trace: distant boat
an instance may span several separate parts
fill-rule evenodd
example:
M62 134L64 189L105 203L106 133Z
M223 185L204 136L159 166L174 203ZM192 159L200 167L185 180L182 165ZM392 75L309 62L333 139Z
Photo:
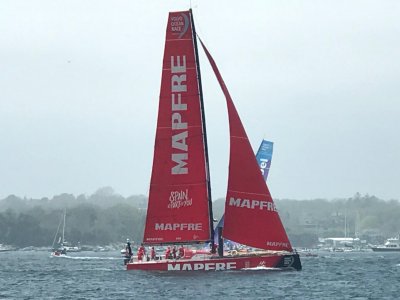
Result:
M375 252L400 252L400 243L399 236L396 237L387 239L385 243L382 245L370 245L370 248Z
M66 214L66 210L65 208L61 216L60 220L52 245L52 249L51 256L59 257L60 256L64 256L69 252L77 252L81 250L80 248L80 244L78 242L78 246L69 246L69 244L65 239Z
M10 245L6 245L0 244L0 252L12 251L16 250L16 248Z
M52 243L52 251L51 256L59 257L60 256L65 256L67 253L65 246L64 248L65 234L65 225L66 213L66 209L64 209L63 213L62 213L58 227Z
M225 206L225 216L223 232L223 238L257 249L248 253L240 253L224 255L223 249L216 251L215 247L207 137L204 106L197 46L197 35L195 31L192 10L187 11L171 12L168 19L162 73L160 98L148 205L143 242L143 246L171 245L191 245L211 243L211 251L186 249L179 259L170 259L168 247L165 259L132 261L127 264L127 270L175 271L209 271L251 269L258 268L271 269L301 270L301 262L298 254L293 250L274 203L256 160L248 138L230 94L213 59L202 42L202 46L225 96L228 112L230 143L228 182ZM217 245L223 248L223 242Z

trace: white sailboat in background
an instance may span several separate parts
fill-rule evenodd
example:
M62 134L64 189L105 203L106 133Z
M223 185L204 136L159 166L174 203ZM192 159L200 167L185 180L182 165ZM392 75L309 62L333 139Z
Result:
M59 224L55 235L53 240L52 247L52 251L51 256L59 257L60 256L64 256L67 254L66 249L64 246L65 236L65 225L66 213L66 209L64 209L62 216L61 216ZM60 229L60 228L62 224L62 228L60 232Z
M59 224L55 235L53 240L52 247L52 251L51 256L57 256L55 257L64 256L69 252L77 252L81 250L80 245L76 246L69 246L68 242L65 239L66 216L66 209L64 209L62 216L61 216ZM61 226L62 224L62 228L61 230Z

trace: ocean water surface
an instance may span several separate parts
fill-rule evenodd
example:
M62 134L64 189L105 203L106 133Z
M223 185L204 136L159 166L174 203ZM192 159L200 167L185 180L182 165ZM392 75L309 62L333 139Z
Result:
M243 271L205 272L191 272L187 273L126 271L118 252L82 252L70 254L65 258L50 257L50 253L43 251L12 251L8 252L0 252L0 299L203 299L400 299L400 253L349 252L343 253L319 252L317 257L302 257L303 271L294 271L249 270Z

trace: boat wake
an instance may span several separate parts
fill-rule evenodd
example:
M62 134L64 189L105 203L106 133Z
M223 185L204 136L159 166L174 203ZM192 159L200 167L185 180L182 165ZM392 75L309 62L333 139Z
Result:
M121 258L119 257L94 257L90 256L84 257L74 256L62 255L60 256L50 256L53 257L62 258L66 259L81 260L121 260Z
M259 267L248 268L244 268L241 270L248 271L278 271L282 270L278 268L273 268L261 266L257 266Z

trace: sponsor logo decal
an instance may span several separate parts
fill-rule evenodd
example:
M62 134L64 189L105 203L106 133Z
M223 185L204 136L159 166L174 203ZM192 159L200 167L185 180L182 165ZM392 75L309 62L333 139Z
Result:
M188 188L184 192L183 190L177 191L171 191L169 199L168 209L178 209L182 207L188 207L192 206L192 202L193 204L192 198L189 198Z
M283 248L281 247L289 248L289 244L286 242L269 241L268 241L266 243L267 246L276 247Z
M188 174L188 167L186 166L188 158L188 147L186 140L188 137L188 124L185 120L185 115L188 109L187 104L183 101L182 93L187 92L187 86L186 79L187 81L186 68L186 56L171 56L171 125L172 133L171 146L172 148L171 159L174 164L171 169L171 175Z
M150 237L146 238L146 241L149 242L159 242L163 241L163 238L159 237Z
M229 202L229 206L234 206L240 208L256 209L270 211L276 212L277 210L274 203L267 201L256 200L242 199L239 198L235 199L234 197L230 197Z
M259 262L258 267L266 267L266 265L265 261L260 261L260 264Z
M292 256L288 256L284 257L283 263L284 267L291 267L294 262L294 257Z
M267 168L269 160L267 159L261 158L260 161L260 169L262 174L264 175L265 171L266 167Z
M202 229L202 223L155 223L155 230L158 231L190 231L201 231Z
M172 16L170 21L171 31L174 35L178 35L179 40L187 31L189 26L189 18L187 14L181 13L181 15L178 15Z

